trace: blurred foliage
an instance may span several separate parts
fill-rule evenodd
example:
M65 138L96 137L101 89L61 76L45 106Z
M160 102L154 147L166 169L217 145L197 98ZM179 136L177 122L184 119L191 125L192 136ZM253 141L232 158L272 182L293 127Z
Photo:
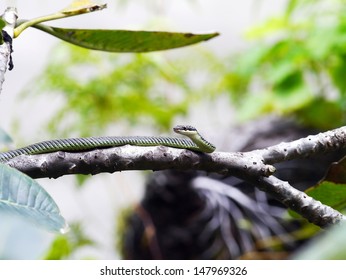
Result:
M69 134L73 131L82 136L97 134L101 132L111 124L122 121L131 124L148 125L164 129L170 128L173 118L179 115L186 114L190 106L197 100L208 97L208 93L204 91L203 83L193 83L196 76L215 76L210 68L204 68L213 58L205 51L195 48L195 53L187 52L189 57L173 59L158 53L122 55L97 52L62 44L53 51L53 55L42 77L36 80L29 90L30 95L34 92L49 94L57 94L63 97L64 103L57 113L49 122L49 132L59 132L59 136Z
M47 260L58 260L65 259L72 255L79 249L86 246L95 246L94 242L86 236L79 223L75 223L70 225L70 231L66 234L62 235L58 235L51 244L49 248L43 258Z
M346 84L345 74L346 70L346 2L341 0L330 1L324 0L317 1L297 0L289 0L285 11L279 16L272 17L264 23L249 30L246 36L253 42L252 47L232 58L226 74L219 83L220 91L230 92L233 102L238 105L239 113L238 117L242 120L268 113L293 114L305 124L324 129L336 127L345 123L346 108L345 104Z
M345 233L346 227L346 223L341 221L340 225L336 225L332 227L327 231L323 232L300 250L295 254L293 255L292 259L319 260L346 260L346 237Z
M121 257L125 255L124 249L125 239L126 234L129 230L129 226L128 221L131 217L131 216L136 210L139 211L138 207L140 207L140 205L132 205L130 206L122 209L116 216L117 223L114 229L114 238L115 242L114 247L115 250L120 253ZM147 242L148 241L143 238L143 242Z
M222 60L213 53L195 47L186 49L185 57L157 53L133 55L120 55L103 53L62 45L56 49L43 74L31 91L60 94L66 102L50 122L51 131L59 131L59 135L64 135L66 131L74 131L83 136L98 133L112 123L123 121L130 124L147 125L161 129L168 129L176 116L186 114L191 106L196 106L199 100L210 98L223 94L228 94L237 112L237 120L245 120L269 113L293 115L307 125L322 129L328 129L343 125L346 118L346 81L344 77L346 69L346 13L346 3L340 0L326 1L290 0L282 14L271 18L262 24L251 28L246 34L252 47Z

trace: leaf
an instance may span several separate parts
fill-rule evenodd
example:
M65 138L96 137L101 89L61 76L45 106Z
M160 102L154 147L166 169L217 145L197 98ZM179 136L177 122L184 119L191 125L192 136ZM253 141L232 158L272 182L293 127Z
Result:
M344 125L344 118L343 105L339 103L341 102L328 100L321 98L316 98L307 102L305 106L297 110L296 115L302 120L304 124L310 127L315 127L324 130L326 130L338 127Z
M292 13L296 8L297 5L299 1L295 0L289 0L286 5L285 13L285 17L288 18L290 17Z
M326 205L327 205L337 210L342 211L346 208L346 160L346 156L338 162L331 164L325 176L321 181L321 182L305 191L306 194ZM290 214L295 217L297 216L292 211Z
M74 29L58 28L40 24L32 26L68 42L85 48L110 52L147 52L171 49L185 46L208 40L219 35L218 33L200 34L184 33L162 32L140 31L120 30Z
M64 235L59 235L54 239L46 253L43 258L47 260L56 260L65 259L69 257L79 249L83 248L87 246L92 246L96 243L88 237L84 232L80 224L76 223L71 224L70 230L68 234Z
M346 184L346 157L343 157L341 160L335 163L332 163L328 170L326 175L324 179L322 180L333 182L339 184Z
M65 14L77 14L91 12L99 10L101 10L107 7L107 4L96 4L96 2L91 0L75 0L66 8L60 11Z
M266 22L264 24L253 27L250 28L245 34L247 39L256 39L261 38L267 36L267 35L275 32L282 31L287 25L288 24L286 18L281 18L275 17L270 19Z
M346 184L337 184L332 182L324 181L323 182L314 187L311 188L305 191L310 196L324 204L325 204L337 210L341 210L345 208L346 206Z
M285 113L289 113L293 111L302 110L305 106L311 102L314 96L305 86L304 83L300 85L296 85L296 88L278 90L274 92L272 103L274 108L279 111Z
M297 259L318 260L346 260L346 237L345 233L346 229L346 225L345 222L341 222L341 223L330 228L322 234L316 238L311 241L307 246L303 246L293 257L293 259Z
M60 214L59 208L49 194L35 181L26 175L18 171L3 164L0 164L0 209L8 212L16 214L49 230L64 233L68 231L68 226L63 218Z

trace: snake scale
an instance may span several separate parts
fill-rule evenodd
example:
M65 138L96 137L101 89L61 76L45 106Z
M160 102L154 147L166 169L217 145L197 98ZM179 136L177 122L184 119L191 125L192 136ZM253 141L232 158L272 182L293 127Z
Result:
M97 137L73 138L50 140L37 143L21 148L0 153L0 163L4 163L20 155L28 155L41 154L62 151L81 151L120 146L126 145L143 146L166 146L176 148L187 149L200 152L211 153L215 150L215 146L203 138L199 133L196 128L188 125L179 125L172 128L176 133L189 137L187 138L162 137L158 136L105 136Z

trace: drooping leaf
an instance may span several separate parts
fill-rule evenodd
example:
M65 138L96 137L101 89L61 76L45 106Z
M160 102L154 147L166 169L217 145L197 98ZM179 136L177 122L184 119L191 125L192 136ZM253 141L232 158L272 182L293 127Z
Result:
M32 26L46 32L63 40L68 42L85 48L110 52L149 52L177 48L186 46L211 39L219 35L218 33L199 34L187 33L162 32L146 31L115 30L79 29L72 29L52 27L45 25L40 24Z
M68 230L68 226L61 215L58 207L50 195L35 181L26 175L18 171L3 164L0 164L0 209L8 212L16 214L51 231L54 231L64 233Z

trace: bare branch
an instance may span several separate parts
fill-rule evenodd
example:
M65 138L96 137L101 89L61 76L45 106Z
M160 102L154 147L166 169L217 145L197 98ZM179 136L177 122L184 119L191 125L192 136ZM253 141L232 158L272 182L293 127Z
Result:
M285 205L289 208L295 211L301 215L305 218L310 222L321 227L326 227L331 225L336 224L345 219L346 218L342 214L330 207L322 204L321 202L315 200L304 193L292 187L288 182L282 181L277 178L273 176L268 177L263 177L257 178L252 181L255 185L265 192L270 194L276 199Z
M272 164L293 159L305 158L310 156L334 151L339 150L346 147L346 126L335 129L321 133L294 141L287 143L284 142L279 144L262 150L252 151L258 153L263 157L264 162L268 164Z
M6 163L25 173L34 178L49 177L56 178L68 174L97 174L103 172L113 172L127 170L158 170L169 169L192 170L202 170L227 175L244 176L263 176L268 177L274 173L275 169L271 164L293 159L301 158L324 153L335 151L346 147L346 126L340 128L304 138L287 143L283 143L266 148L244 153L240 152L233 153L219 152L208 154L195 152L188 150L165 147L161 146L147 147L133 146L127 145L119 147L89 151L71 152L59 152L16 157Z
M189 150L179 149L161 146L147 147L125 145L118 147L80 152L59 152L27 156L25 155L14 158L6 163L34 178L48 177L55 178L68 174L95 174L103 172L108 172L112 173L117 171L132 170L162 170L167 169L190 170L204 170L204 171L237 176L244 175L270 176L276 169L270 165L264 165L261 160L253 154L246 156L242 153L232 153L216 152L209 154L194 152Z

